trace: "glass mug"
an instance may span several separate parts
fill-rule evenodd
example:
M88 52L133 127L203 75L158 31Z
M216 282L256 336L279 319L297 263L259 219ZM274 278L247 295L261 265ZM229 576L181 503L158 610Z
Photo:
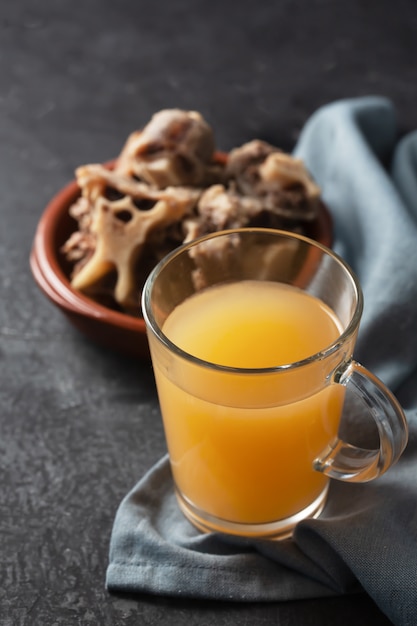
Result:
M352 358L363 306L360 284L346 263L331 250L301 235L271 229L249 228L214 233L184 245L166 256L150 274L143 290L142 304L176 494L181 511L199 530L277 539L289 537L299 520L319 516L325 505L330 478L358 482L374 480L398 460L408 441L407 423L399 403L381 381ZM379 443L373 451L344 441L339 434L346 390L362 403L368 418L376 423Z

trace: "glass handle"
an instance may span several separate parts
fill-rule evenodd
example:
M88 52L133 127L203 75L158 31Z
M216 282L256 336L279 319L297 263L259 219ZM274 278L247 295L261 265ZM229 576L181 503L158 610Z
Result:
M398 460L406 446L408 438L408 427L405 415L398 401L386 386L374 375L364 367L355 361L350 361L346 368L339 374L336 382L343 385L362 400L366 406L377 427L380 441L379 449L371 450L357 447L337 438L314 462L314 469L332 478L353 482L364 482L372 480L381 475Z

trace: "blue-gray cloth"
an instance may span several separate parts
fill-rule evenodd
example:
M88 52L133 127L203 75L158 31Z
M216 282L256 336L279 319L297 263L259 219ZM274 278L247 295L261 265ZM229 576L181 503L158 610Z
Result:
M167 458L163 458L133 489L122 502L117 513L112 534L106 584L109 590L235 601L274 601L326 596L365 590L395 625L416 624L417 614L417 131L399 140L395 108L390 101L378 96L337 102L319 109L305 125L294 152L303 159L321 188L324 199L333 214L335 234L334 248L348 261L358 275L364 291L365 308L355 357L376 374L394 391L405 409L410 429L409 444L399 462L375 482L359 485L333 481L325 510L319 519L299 522L292 540L279 542L230 538L215 534L200 534L184 518L177 507Z

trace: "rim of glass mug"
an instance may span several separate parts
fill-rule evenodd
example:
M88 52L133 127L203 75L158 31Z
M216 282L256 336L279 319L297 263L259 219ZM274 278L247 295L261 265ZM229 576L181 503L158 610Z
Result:
M362 316L364 299L362 289L358 278L348 263L344 261L342 257L326 246L303 235L278 229L262 228L253 228L227 229L199 237L178 247L166 255L155 267L150 273L145 283L142 296L142 313L146 324L164 345L177 355L200 366L225 372L245 374L264 374L290 370L303 367L321 359L325 359L335 352L356 332ZM342 267L353 285L356 298L354 311L349 322L336 340L324 349L303 359L289 363L268 367L247 368L223 365L204 360L184 350L168 338L161 329L155 317L151 303L151 293L155 282L166 266L170 264L172 260L184 253L185 250L196 247L205 241L227 236L235 233L264 233L273 236L280 236L288 239L301 241L311 246L313 250L320 251L329 256Z

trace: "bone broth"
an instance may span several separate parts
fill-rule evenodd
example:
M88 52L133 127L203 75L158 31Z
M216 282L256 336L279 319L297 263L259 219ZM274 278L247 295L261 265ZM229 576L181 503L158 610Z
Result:
M155 373L175 483L191 504L221 518L243 523L262 523L287 517L304 508L326 488L327 479L313 469L313 461L337 433L343 398L343 386L334 384L315 386L314 378L322 378L320 358L301 373L296 368L283 387L274 371L249 378L239 371L214 371L198 363L189 363L174 355L170 368L161 368L155 358ZM323 302L293 287L270 282L243 281L209 288L194 295L174 309L163 326L163 331L169 339L183 350L205 361L235 368L268 368L297 362L321 351L332 344L340 335L341 325L332 312Z

